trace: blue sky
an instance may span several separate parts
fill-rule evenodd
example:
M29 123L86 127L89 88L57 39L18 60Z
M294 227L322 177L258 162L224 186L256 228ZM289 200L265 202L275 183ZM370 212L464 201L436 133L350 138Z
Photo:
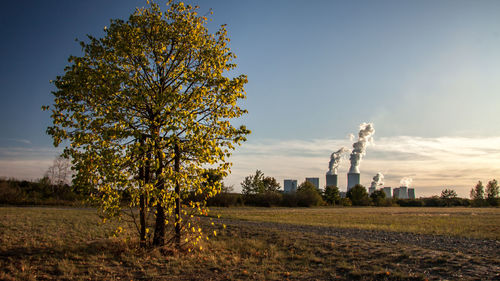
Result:
M400 177L411 176L418 195L438 194L443 187L455 187L461 196L467 196L469 189L479 180L486 181L499 176L500 134L500 1L210 1L186 1L200 6L201 15L213 8L214 14L209 27L213 32L219 24L227 24L232 49L237 56L235 74L248 74L247 99L241 104L250 111L240 122L247 125L253 132L246 144L235 152L233 174L227 181L238 189L242 178L258 169L279 179L295 178L301 181L307 176L324 177L331 152L343 146L350 147L349 133L357 133L359 124L373 121L375 129L374 145L369 147L361 165L362 183L368 186L372 176L379 172L385 173L387 185L398 186ZM144 6L146 1L10 1L2 6L0 21L2 40L0 47L0 176L36 179L41 177L57 153L45 131L50 122L49 114L39 109L52 101L50 80L62 74L69 55L81 55L80 49L74 38L85 39L85 33L100 37L110 18L126 18L138 6ZM338 173L344 173L348 164L345 160Z

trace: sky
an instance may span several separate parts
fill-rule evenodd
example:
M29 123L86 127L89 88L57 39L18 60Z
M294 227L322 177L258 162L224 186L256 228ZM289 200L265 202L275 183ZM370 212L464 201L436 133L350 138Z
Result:
M319 177L323 187L331 153L342 147L353 148L349 134L357 135L360 123L371 122L375 128L374 141L368 147L360 166L362 185L369 186L373 176L380 172L385 175L385 186L397 187L403 177L411 177L417 196L437 195L445 188L454 188L460 197L468 197L469 191L479 180L486 182L500 175L500 1L462 1L458 0L424 1L284 1L194 0L185 2L200 6L200 15L213 11L208 28L213 33L220 24L227 24L230 47L237 56L235 62L238 66L230 75L247 74L249 81L246 87L247 99L239 104L250 112L235 123L247 125L252 132L247 141L234 152L232 173L225 181L239 192L241 180L258 169L282 182L286 177L301 182L307 177ZM87 34L100 37L112 18L126 19L138 7L145 6L145 1L126 0L50 1L28 1L3 2L0 19L1 42L0 47L0 177L14 177L20 179L40 179L62 148L52 147L52 139L44 132L51 123L49 113L40 110L41 106L52 104L54 87L48 82L63 73L69 56L83 54L75 39L85 40ZM349 162L346 158L339 166L339 184L341 190L345 190Z

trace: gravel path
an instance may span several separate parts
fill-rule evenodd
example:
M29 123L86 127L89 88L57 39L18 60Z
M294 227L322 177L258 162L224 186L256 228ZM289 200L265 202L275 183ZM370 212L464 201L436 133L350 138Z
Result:
M236 226L245 226L253 228L261 228L275 229L283 231L311 233L328 236L339 237L345 237L363 240L395 244L401 243L416 246L427 249L434 250L445 251L453 253L462 253L482 257L500 257L500 241L488 239L479 239L460 237L454 237L439 235L420 234L374 230L355 229L315 226L297 225L281 223L249 221L222 218L213 220L227 225Z

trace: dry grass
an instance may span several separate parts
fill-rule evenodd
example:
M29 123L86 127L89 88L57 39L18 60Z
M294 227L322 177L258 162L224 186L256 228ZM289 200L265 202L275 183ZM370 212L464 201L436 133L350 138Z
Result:
M160 249L144 250L137 248L137 241L132 237L108 238L116 227L116 223L102 224L93 209L24 208L0 207L0 280L354 280L411 280L440 279L486 279L498 268L499 260L492 261L498 267L491 267L492 259L485 262L485 258L429 250L407 245L391 245L354 239L346 237L327 237L311 233L287 232L271 229L228 225L226 229L216 225L219 235L203 243L204 251L180 252L170 249ZM240 212L237 208L229 210Z
M409 232L423 234L434 234L476 238L486 238L500 240L500 208L403 208L399 207L387 208L376 208L372 207L358 208L253 208L219 208L212 210L212 214L220 214L222 217L256 221L265 221L305 225L328 226L348 228L370 229L401 232Z

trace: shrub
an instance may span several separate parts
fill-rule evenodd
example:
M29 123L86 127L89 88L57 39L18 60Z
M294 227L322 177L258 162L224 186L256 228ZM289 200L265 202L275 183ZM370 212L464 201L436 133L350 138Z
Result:
M349 198L354 206L366 206L370 205L370 200L368 196L368 194L365 187L359 184L358 184L353 187L347 192L346 197Z
M215 196L210 198L206 201L208 206L227 207L235 206L240 205L238 204L242 202L241 198L241 195L236 193L220 193Z
M266 192L262 193L252 194L247 194L243 195L243 201L245 205L247 205L265 207L279 206L282 200L282 194L278 192Z

